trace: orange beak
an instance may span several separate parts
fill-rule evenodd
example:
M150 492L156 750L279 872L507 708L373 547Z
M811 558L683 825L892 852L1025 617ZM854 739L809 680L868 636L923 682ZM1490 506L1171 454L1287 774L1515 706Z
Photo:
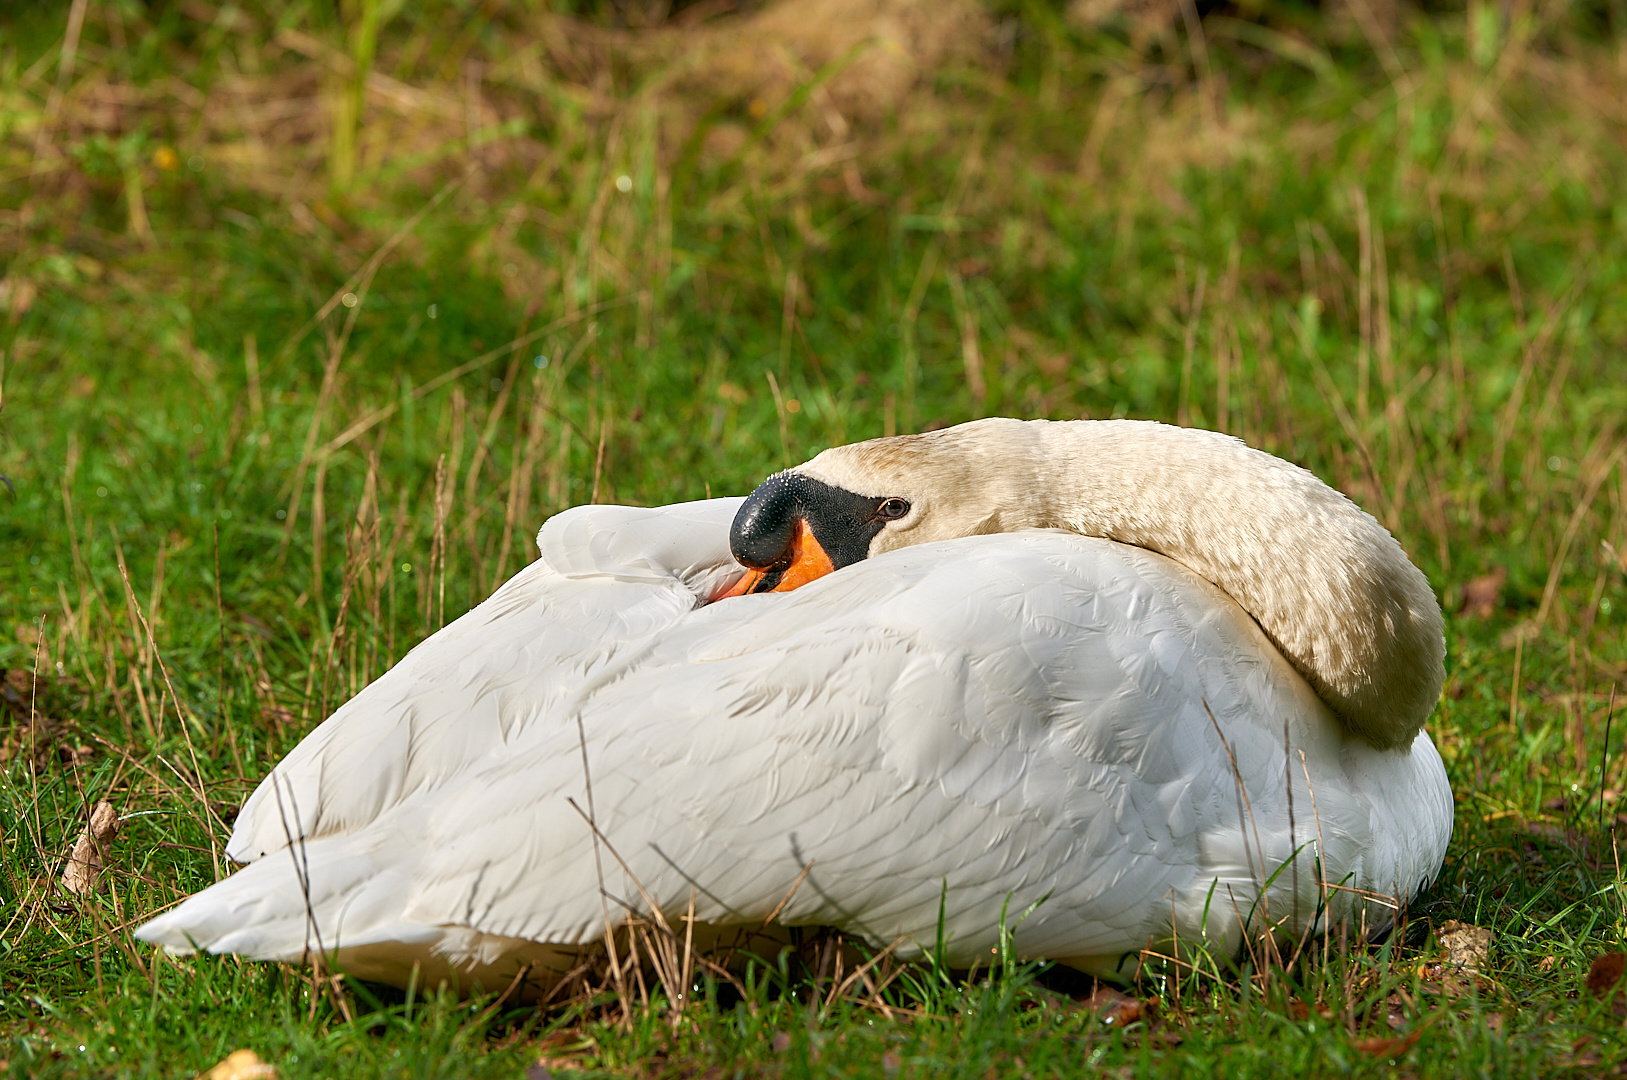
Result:
M711 597L714 601L756 592L778 592L789 591L834 571L835 567L806 522L799 519L791 542L782 561L766 569L751 569L730 588ZM777 575L777 579L766 588L761 587Z

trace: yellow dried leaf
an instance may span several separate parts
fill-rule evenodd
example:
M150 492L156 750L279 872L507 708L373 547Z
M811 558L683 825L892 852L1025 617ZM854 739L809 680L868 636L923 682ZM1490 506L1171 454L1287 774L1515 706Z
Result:
M240 1049L233 1052L205 1073L200 1075L199 1080L275 1080L276 1072L273 1066L264 1062L252 1049Z

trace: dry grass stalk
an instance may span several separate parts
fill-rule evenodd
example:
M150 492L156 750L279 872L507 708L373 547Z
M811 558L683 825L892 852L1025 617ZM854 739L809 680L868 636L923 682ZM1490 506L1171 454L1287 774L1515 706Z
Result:
M666 996L669 1009L680 1015L687 999L692 957L692 927L686 928L686 944L681 953L686 958L681 960L677 936L658 905L598 827L589 812L582 810L573 799L567 799L571 806L591 829L597 843L612 855L645 903L647 916L628 908L629 917L621 924L627 930L628 964L639 986L641 1000L647 1008L648 999L637 954L637 942L642 941ZM605 937L614 962L614 930ZM601 895L609 896L601 884Z
M330 300L313 320L324 320L337 304L344 303L348 311L342 330L331 339L322 378L303 449L295 474L283 529L282 545L285 550L297 521L305 476L313 460L317 460L320 477L327 458L316 458L317 441L329 404L335 393L341 363L373 278L385 258L407 231L404 226L374 254L358 274L355 291L345 289ZM284 355L291 351L292 344L284 347ZM415 225L421 216L410 221L408 225ZM303 331L292 340L296 341L303 336Z
M351 630L349 620L353 596L360 587L362 594L361 603L367 603L370 596L375 599L379 590L377 580L370 568L377 567L380 527L377 493L379 461L376 452L370 456L362 495L358 503L353 523L347 535L345 568L340 601L326 649L319 713L325 716L329 710L331 682L337 673L342 675L344 666L343 652L348 646L354 654L355 635ZM347 696L352 696L360 689L355 676L355 658L352 654ZM388 573L387 565L379 572Z
M424 586L424 617L427 634L444 625L445 553L446 548L445 525L449 511L450 485L447 479L446 456L443 452L437 459L433 500L434 517L431 546L427 571L421 579ZM439 568L439 605L437 618L436 594L437 568Z
M601 481L605 478L606 449L612 425L612 411L608 394L606 394L600 413L599 430L590 495L588 501L592 505L600 502Z
M1553 298L1545 308L1542 323L1536 334L1527 344L1519 374L1495 429L1492 454L1488 474L1493 485L1500 488L1504 482L1503 465L1507 445L1514 436L1516 422L1522 411L1527 385L1541 356L1545 354L1562 324L1565 316L1582 292L1587 277L1578 270L1565 294Z
M1603 460L1599 461L1601 446L1607 444L1616 424L1612 421L1595 441L1595 445L1583 463L1584 473L1587 477L1584 493L1567 523L1551 565L1538 612L1533 621L1534 627L1541 627L1550 613L1569 551L1582 522L1605 481L1627 454L1627 441L1618 442Z
M483 597L491 590L484 576L484 559L478 543L477 529L487 505L477 496L482 470L516 387L521 354L516 348L512 353L496 399L489 409L478 438L464 484L464 503L467 508L460 528L469 551L475 601Z
M980 412L987 396L987 388L980 349L977 313L975 307L968 302L962 276L957 272L951 271L947 274L956 317L959 324L964 375L969 395L976 411Z
M1199 267L1197 278L1193 293L1187 305L1187 315L1181 372L1177 395L1177 423L1185 427L1191 422L1190 409L1190 398L1194 355L1197 343L1197 336L1204 305L1208 272L1207 267ZM1183 295L1183 302L1188 299Z
M497 560L493 581L500 583L507 580L508 565L517 523L530 520L531 494L542 452L543 436L546 429L546 417L552 395L553 385L544 379L544 368L537 366L532 377L530 407L524 422L525 433L522 451L514 455L504 508L504 523L498 546ZM522 563L531 561L522 553Z
M217 881L222 875L221 858L217 830L224 834L230 832L209 802L203 786L203 776L181 701L174 688L168 668L159 652L152 629L135 596L123 555L115 533L115 552L128 603L139 620L147 643L157 664L177 716L178 724L191 762L192 772L190 777L160 756L159 760L180 778L196 797L202 812L199 819L210 839L210 852ZM158 731L162 731L163 701L161 696L158 703Z
M73 0L69 13L68 22L57 64L57 75L46 102L44 121L37 130L34 148L35 172L43 171L43 163L54 155L52 141L62 104L64 91L71 85L87 8L89 0Z
M613 298L557 319L540 329L522 335L504 345L482 354L444 373L414 389L408 400L418 401L471 373L488 366L495 361L512 355L534 342L593 315L631 303L630 298ZM318 452L319 458L332 455L361 436L394 416L401 408L401 400L397 399L358 418L322 446ZM569 359L574 360L577 353L574 349ZM596 325L590 329L589 341Z
M782 454L782 468L789 469L794 463L790 452L787 409L780 385L773 372L765 370L764 374L774 400L779 427L779 431Z

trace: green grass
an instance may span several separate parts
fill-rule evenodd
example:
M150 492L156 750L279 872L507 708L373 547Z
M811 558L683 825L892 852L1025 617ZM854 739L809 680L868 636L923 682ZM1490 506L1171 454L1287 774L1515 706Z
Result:
M67 10L0 12L0 475L0 651L6 678L0 796L0 1026L13 1075L192 1075L246 1045L290 1076L517 1076L543 1056L603 1075L1076 1076L1088 1065L1124 1074L1604 1074L1624 1063L1620 1020L1581 985L1593 956L1622 947L1626 921L1612 831L1627 770L1627 421L1627 33L1620 4L1482 5L1425 15L1372 2L1373 24L1273 1L1206 18L1201 51L1178 17L1142 33L1138 10L1093 30L1045 2L987 6L988 35L943 48L915 84L882 93L856 77L875 54L820 56L756 90L734 72L773 49L728 38L731 15L682 31L625 31L641 9L610 4L570 21L523 5L426 4L383 19L369 90L346 58L374 53L359 25L376 6L141 4L88 4L71 74L59 78ZM1155 1019L1115 1030L1077 1002L1057 974L1012 965L991 976L908 970L879 1005L839 996L791 958L769 958L741 988L709 980L675 1032L660 1004L537 1011L350 987L316 995L303 972L219 959L164 961L128 937L140 917L211 881L233 807L315 721L530 559L534 531L550 513L592 499L652 504L748 490L763 475L833 443L989 415L1145 417L1223 428L1319 472L1393 529L1448 608L1448 687L1431 726L1458 792L1456 832L1441 878L1387 946L1336 946L1292 968L1144 981ZM105 796L128 815L101 891L84 903L51 888L90 803ZM1482 980L1447 993L1426 976L1447 919L1495 930ZM1489 617L1458 611L1469 582L1498 570L1507 576ZM1616 682L1621 696L1606 763L1606 704Z

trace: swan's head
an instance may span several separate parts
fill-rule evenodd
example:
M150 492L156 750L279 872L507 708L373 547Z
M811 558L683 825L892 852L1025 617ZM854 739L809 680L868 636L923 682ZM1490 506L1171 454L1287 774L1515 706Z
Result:
M738 510L730 535L731 553L749 572L722 596L793 589L818 577L882 552L912 545L1041 524L1031 511L1036 491L1032 432L1021 421L990 419L930 433L885 438L829 449L806 463L767 478Z
M731 529L731 553L751 571L723 595L788 590L870 556L914 544L1031 528L1058 528L1160 552L1222 588L1251 616L1352 731L1381 749L1409 746L1437 700L1444 677L1442 619L1428 582L1385 528L1311 473L1219 433L1128 420L1053 422L991 418L944 430L837 447L765 482L744 503Z

